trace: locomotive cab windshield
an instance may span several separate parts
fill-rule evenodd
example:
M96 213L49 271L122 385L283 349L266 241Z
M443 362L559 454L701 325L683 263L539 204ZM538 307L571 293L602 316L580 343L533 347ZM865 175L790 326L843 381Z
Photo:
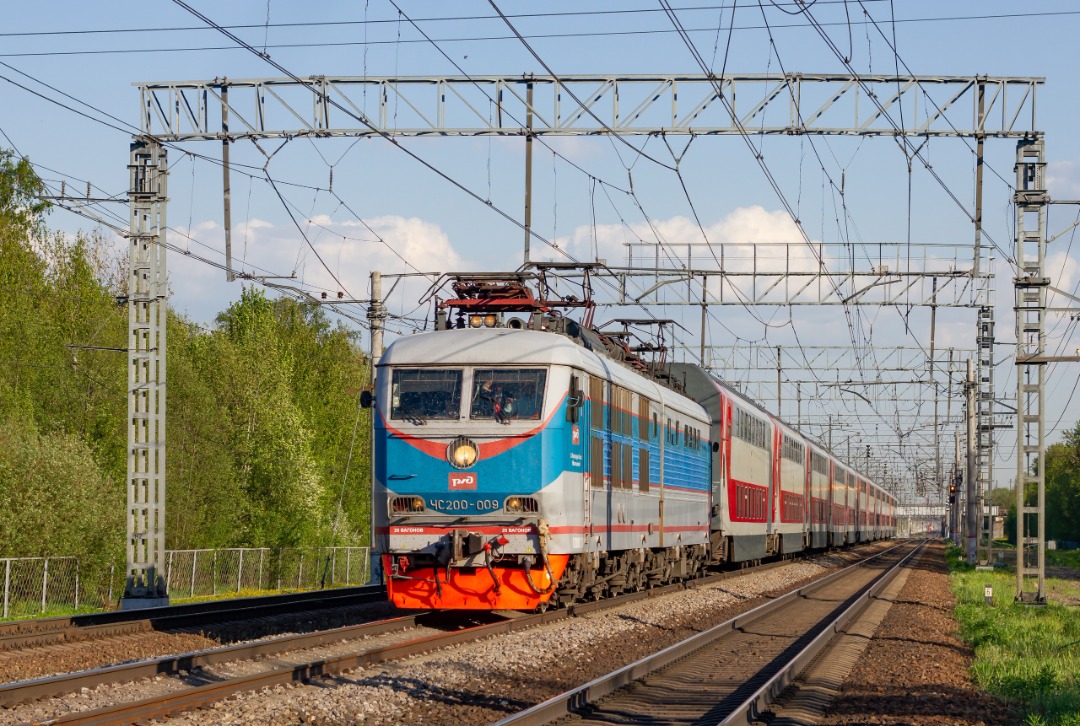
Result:
M508 422L514 419L534 420L539 419L542 411L544 389L546 380L546 371L541 369L476 369L473 374L473 382L470 419L494 419L500 422Z
M398 369L393 372L391 418L419 422L429 419L459 419L462 384L462 370L428 369Z

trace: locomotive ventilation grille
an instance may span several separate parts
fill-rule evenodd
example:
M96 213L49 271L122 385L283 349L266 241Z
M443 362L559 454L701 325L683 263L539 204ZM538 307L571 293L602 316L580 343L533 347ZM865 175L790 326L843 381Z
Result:
M510 496L505 503L505 508L507 512L535 513L539 512L539 503L537 499L533 497Z
M391 497L390 504L390 512L398 514L422 512L425 508L423 499L421 497L407 496Z

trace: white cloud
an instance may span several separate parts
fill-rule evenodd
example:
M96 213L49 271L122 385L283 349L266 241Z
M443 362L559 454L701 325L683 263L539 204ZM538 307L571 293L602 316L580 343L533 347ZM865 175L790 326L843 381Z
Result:
M731 261L736 267L753 264L749 260L754 244L758 245L759 253L764 254L769 245L781 245L773 249L788 249L785 245L791 245L793 253L799 249L791 263L803 265L805 260L813 260L813 254L805 246L803 237L790 217L783 211L770 212L757 205L733 210L719 221L704 226L704 231L690 218L680 215L668 219L634 223L628 226L613 224L577 227L571 235L557 239L558 244L580 259L605 259L610 264L624 263L631 254L636 262L654 257L653 247L658 241L670 254L666 263L670 265L675 258L684 261L689 257L705 266L718 264L705 242L712 244L718 258L718 245L725 245L733 254ZM648 252L640 248L641 244L649 246ZM666 259L662 248L661 259Z
M258 218L233 226L232 243L234 270L252 275L295 276L296 280L275 280L278 284L292 285L317 295L324 290L334 298L338 292L360 300L370 297L370 273L375 270L388 274L457 270L464 268L462 259L440 226L420 219L389 215L362 221L351 219L336 221L324 214L303 221L307 242L291 224L279 226ZM225 285L223 271L174 251L169 262L174 306L202 322L209 321L239 295L240 285ZM182 228L171 239L178 246L217 262L223 262L224 234L220 224L209 220L194 225L192 232ZM411 311L431 283L427 278L405 278L395 290L393 299L387 301L392 310ZM390 288L392 281L384 282L384 292ZM188 241L186 233L199 242Z
M1046 180L1047 186L1052 198L1063 199L1075 199L1080 198L1080 162L1072 161L1058 161L1048 163Z
M1066 251L1062 251L1049 254L1046 259L1045 268L1050 276L1053 285L1067 292L1072 293L1080 272L1080 261L1075 255L1069 256ZM1072 301L1059 300L1057 304L1071 305Z
M603 260L610 266L622 266L632 262L635 267L650 266L657 262L665 268L722 269L730 273L757 271L759 275L782 274L786 272L809 272L818 269L817 258L790 217L783 211L768 211L757 205L733 210L721 219L702 228L692 219L681 215L662 220L635 223L627 226L611 224L578 227L569 235L555 241L578 260ZM752 294L753 280L748 276L729 278L725 284L724 300L736 294L733 284L739 288L738 298L748 299ZM719 277L710 281L710 294L720 296ZM546 259L559 259L556 253L550 252Z

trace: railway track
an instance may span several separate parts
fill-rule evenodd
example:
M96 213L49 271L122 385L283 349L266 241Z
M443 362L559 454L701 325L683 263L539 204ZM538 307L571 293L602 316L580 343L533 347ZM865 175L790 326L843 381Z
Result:
M665 649L499 722L498 726L535 726L572 720L576 724L645 723L661 718L664 723L709 723L741 724L758 723L771 704L831 640L844 628L918 550L921 545L901 544L869 559L814 582Z
M0 706L36 701L103 685L129 682L148 676L183 676L183 690L174 689L136 701L43 719L37 723L128 723L206 706L234 694L335 675L354 669L591 613L688 588L711 585L723 580L788 564L786 560L746 569L716 574L694 581L536 614L494 613L494 621L477 624L458 621L433 622L433 614L420 614L300 635L294 635L214 649L8 685L0 688ZM279 656L289 651L302 659L284 666L262 668L259 672L233 677L201 672L214 665ZM386 636L359 649L355 643L347 644L336 654L303 660L303 652L330 644L367 639Z
M164 657L0 686L0 708L56 697L109 684L125 683L152 676L185 676L186 688L96 710L62 715L36 722L93 724L128 723L209 705L233 694L338 674L360 667L396 659L611 608L689 588L707 586L723 580L788 564L787 560L712 575L697 580L537 614L495 613L496 621L463 627L460 621L433 623L429 612L311 633L286 636L180 655ZM322 657L235 678L202 677L199 672L215 665L252 660L318 648L327 644L362 640L385 634L397 634L389 644L372 646L328 658ZM401 633L426 630L420 637L402 639Z
M117 611L62 617L23 620L0 623L0 652L11 650L127 635L153 631L182 630L230 621L255 619L302 611L306 605L319 610L378 602L385 599L385 587L374 585L249 598L216 601L142 610Z

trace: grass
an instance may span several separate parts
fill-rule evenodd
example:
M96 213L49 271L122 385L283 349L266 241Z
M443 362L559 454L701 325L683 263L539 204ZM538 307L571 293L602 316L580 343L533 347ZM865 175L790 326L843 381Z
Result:
M1080 609L1050 602L1045 607L1015 604L1015 573L976 571L964 561L962 550L951 546L947 553L952 589L957 600L955 615L961 627L961 636L974 647L973 677L980 688L1022 706L1027 723L1033 725L1080 726ZM985 604L984 591L985 585L992 585L992 604Z
M280 595L304 591L296 588L270 589L243 588L239 591L223 589L218 595L202 595L191 597L171 598L170 605L176 605L197 603L240 598L256 597L274 595Z
M40 601L35 602L17 603L11 603L11 612L16 614L6 618L0 617L0 622L6 622L18 620L45 618L100 612L102 608L92 606L82 605L77 609L72 606L48 604L44 612L40 611Z
M1071 567L1069 568L1080 569L1080 550L1047 550L1046 554L1047 564L1054 566Z

